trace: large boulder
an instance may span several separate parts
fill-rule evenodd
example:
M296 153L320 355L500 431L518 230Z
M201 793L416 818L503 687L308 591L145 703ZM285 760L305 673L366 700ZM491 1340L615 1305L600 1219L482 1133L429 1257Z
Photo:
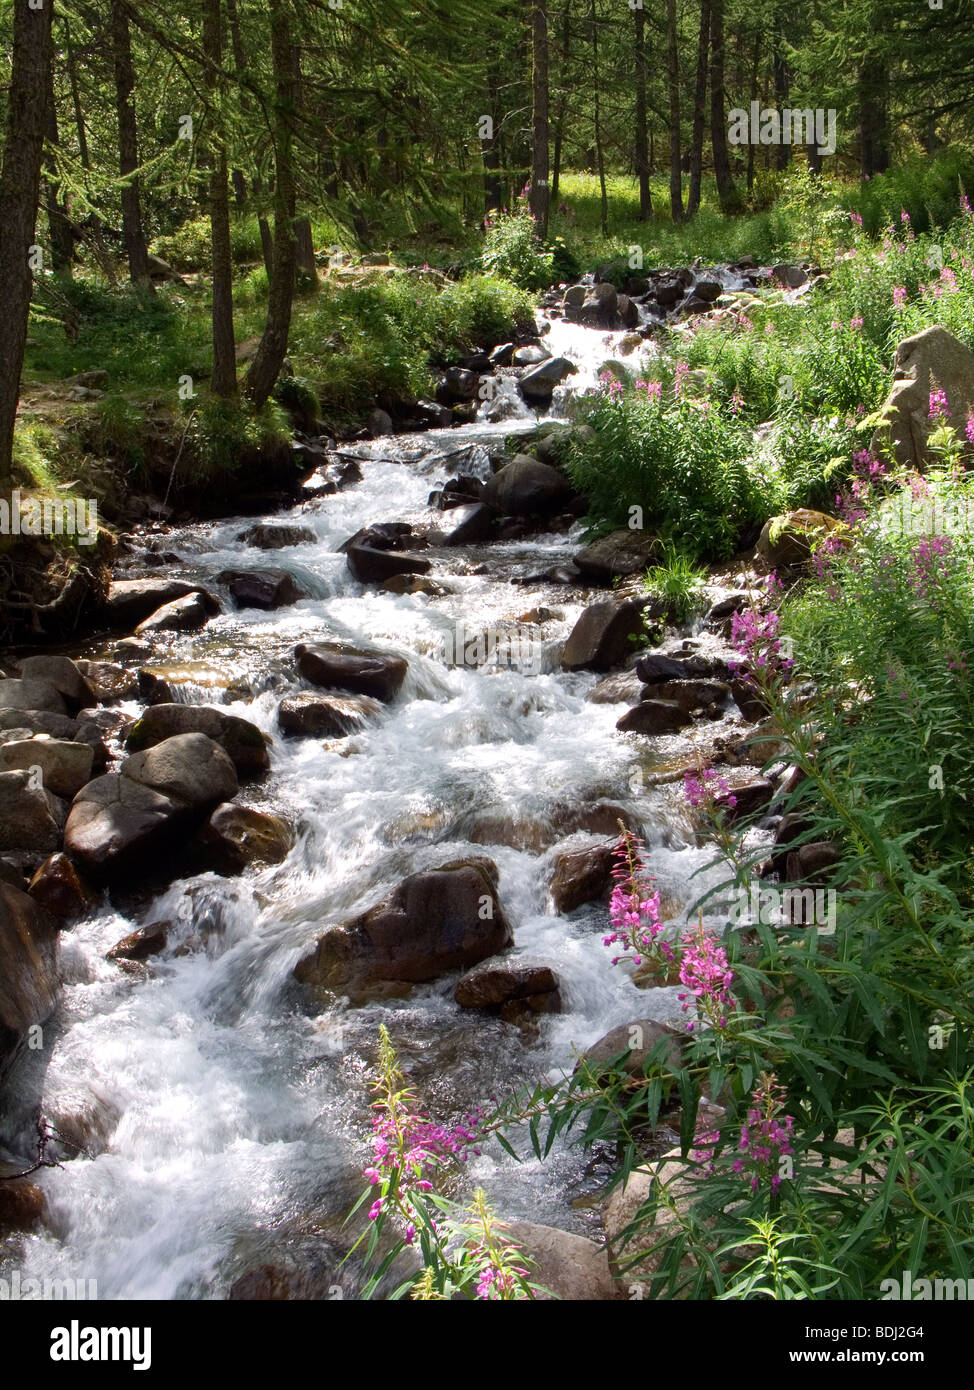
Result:
M623 732L632 732L649 735L662 735L676 732L691 722L691 715L675 701L654 699L647 699L634 706L617 722L616 728Z
M484 500L486 504L508 516L548 515L561 509L572 495L572 487L565 475L549 465L526 455L516 455L514 459L503 467L487 481L484 492Z
M116 580L111 584L105 609L105 614L111 626L133 626L171 602L193 593L201 593L213 612L219 611L217 601L198 586L184 580L173 578L142 578L127 580Z
M606 1249L587 1237L537 1223L524 1221L505 1222L505 1234L529 1259L528 1280L546 1291L535 1295L540 1302L554 1299L568 1301L615 1301L627 1297L624 1284L614 1279L609 1266Z
M240 790L233 762L219 745L202 733L195 732L173 736L143 751L133 753L121 763L121 776L192 808L200 808L231 799Z
M64 697L49 680L33 678L0 680L0 708L17 710L46 712L63 715L67 715L67 707Z
M316 736L328 738L339 738L362 731L381 711L381 704L367 696L333 695L329 696L310 692L299 692L282 700L278 710L278 720L282 733L292 736Z
M62 827L64 823L64 805L41 785L35 773L24 770L0 772L0 851L13 850L36 851L41 858L59 848Z
M562 668L569 671L584 670L603 672L618 664L633 653L635 641L645 638L642 609L639 604L630 600L619 602L609 600L592 605L584 610L564 645L561 658Z
M300 644L294 649L300 675L321 688L342 690L387 702L395 698L403 683L408 667L406 659L380 653L345 652L325 647Z
M883 409L887 422L876 431L872 441L872 450L878 457L885 448L892 448L899 467L922 469L934 460L926 442L935 422L929 412L931 393L939 389L946 394L948 411L947 419L963 441L967 421L974 408L974 353L942 326L933 326L902 341L896 349L893 386Z
M57 1005L60 987L58 934L56 925L43 908L25 893L0 881L0 1082L5 1077L20 1050L28 1040L30 1028L45 1023Z
M770 519L764 524L757 543L757 553L769 568L788 568L802 565L809 559L813 548L831 533L842 529L842 523L835 518L818 511L802 508Z
M629 577L645 570L654 557L657 549L657 542L655 538L643 531L624 528L604 536L575 552L573 559L575 565L584 577L596 583L610 583L613 579Z
M224 570L217 577L218 582L226 585L237 609L256 608L269 611L291 604L306 596L294 578L287 570L269 568L250 570Z
M588 902L608 899L618 841L613 840L595 845L561 852L556 858L549 888L556 914L565 914Z
M267 740L259 728L248 720L217 707L162 703L148 708L127 732L126 749L130 752L142 751L175 736L190 733L201 733L220 746L229 757L240 776L245 777L265 772L270 764Z
M594 1076L616 1058L622 1055L621 1069L633 1076L644 1076L645 1062L662 1041L665 1045L663 1054L671 1069L680 1070L684 1064L684 1051L687 1044L687 1036L674 1027L653 1019L637 1019L615 1027L581 1053L577 1069L587 1068Z
M431 568L431 563L423 558L403 552L384 549L368 544L353 541L346 550L346 561L350 572L356 581L363 584L380 583L396 575L407 574L427 574Z
M72 798L91 777L94 755L93 746L84 742L53 739L43 736L0 743L0 772L37 770L34 779L56 796Z
M38 655L25 658L20 662L19 671L22 680L45 680L58 691L73 711L94 703L94 694L91 686L75 662L64 655Z
M486 504L475 503L458 509L455 515L456 525L444 541L447 546L455 546L480 543L489 539L494 529L497 518L496 512Z
M167 862L164 854L189 832L199 819L189 806L128 777L114 773L95 778L76 797L68 816L64 839L65 851L93 880L102 881L110 875L130 873L148 866L161 867Z
M193 593L172 601L157 610L146 619L139 623L135 630L140 636L158 632L186 632L198 630L208 622L209 613L202 597L199 593Z
M318 940L314 949L299 962L294 972L301 982L329 990L357 990L385 982L419 982L433 979L447 972L465 969L506 949L513 941L513 931L500 903L493 874L479 861L462 861L410 875L373 907L349 922L330 928Z
M521 378L520 385L521 392L526 399L542 401L550 399L556 386L568 376L577 373L577 367L568 358L559 356L548 359L533 367Z

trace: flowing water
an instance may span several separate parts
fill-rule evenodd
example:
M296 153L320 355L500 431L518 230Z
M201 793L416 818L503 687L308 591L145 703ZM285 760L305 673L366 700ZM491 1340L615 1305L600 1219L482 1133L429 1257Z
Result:
M547 893L554 850L593 842L584 831L565 838L564 816L596 802L619 807L640 821L672 920L703 890L698 871L712 856L693 839L679 785L647 785L646 771L684 764L698 728L679 738L640 739L615 732L624 705L587 702L598 676L560 671L558 648L593 593L545 583L511 584L570 557L581 530L432 554L435 576L453 591L441 597L387 595L355 584L337 547L363 525L391 519L430 524L427 494L457 468L488 475L488 449L519 424L510 420L350 446L363 457L363 482L284 516L314 530L316 542L269 555L236 541L244 520L192 526L164 538L186 576L211 583L224 567L285 565L312 595L284 610L225 612L200 633L173 639L166 660L203 663L181 698L226 705L274 735L271 777L238 799L286 814L298 828L297 844L284 864L232 880L209 874L180 880L133 916L106 907L62 937L67 987L43 1066L44 1109L55 1112L91 1088L121 1115L108 1151L41 1175L55 1221L53 1231L28 1238L20 1262L23 1276L95 1278L100 1298L221 1298L242 1271L302 1247L341 1252L352 1243L341 1223L359 1192L377 1028L384 1021L430 1111L450 1119L492 1095L574 1065L574 1053L616 1025L638 1017L676 1018L675 989L639 990L602 944L606 909L593 904L566 918L554 915ZM499 866L501 899L516 929L515 954L542 958L561 976L566 1012L543 1018L533 1035L453 1003L454 975L390 1000L317 1012L291 979L294 965L324 927L368 906L406 874L471 853L491 855ZM367 731L334 741L280 738L274 713L284 690L294 685L292 647L317 638L339 638L409 658L402 694ZM578 1154L559 1146L545 1164L514 1164L493 1144L468 1166L502 1214L585 1231L596 1218L583 1201L593 1182ZM474 668L443 661L444 642L461 622L470 633L514 624L519 662ZM579 363L575 390L589 387L622 338L556 323L547 342ZM104 953L137 925L163 919L172 923L167 950L142 973L123 973ZM541 605L552 613L539 627L520 617ZM24 1066L24 1092L38 1077Z

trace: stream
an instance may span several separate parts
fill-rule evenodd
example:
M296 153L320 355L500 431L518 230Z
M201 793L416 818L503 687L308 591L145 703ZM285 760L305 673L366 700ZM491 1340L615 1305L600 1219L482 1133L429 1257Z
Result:
M631 1018L679 1019L675 988L639 989L602 944L608 913L597 902L557 917L547 896L554 854L611 835L611 807L638 820L674 929L708 880L694 876L714 855L695 841L679 782L652 786L645 774L686 765L707 724L658 739L619 734L614 726L628 706L587 701L600 675L561 671L559 649L584 607L608 594L534 579L579 548L582 527L518 541L427 551L447 595L387 594L355 583L338 546L360 528L381 521L439 524L427 496L456 470L489 477L489 449L538 418L502 385L509 418L342 447L362 459L362 482L273 518L311 528L316 541L267 555L235 539L256 517L195 524L164 536L183 576L219 591L215 576L226 567L287 567L310 596L276 612L226 610L201 632L167 638L162 662L190 664L177 699L226 706L274 736L271 775L242 789L239 801L281 814L297 828L297 843L284 863L230 879L208 873L177 881L131 917L107 905L62 936L66 992L44 1057L43 1106L55 1110L92 1091L120 1118L107 1151L41 1174L53 1223L25 1241L21 1277L95 1279L100 1299L222 1299L237 1278L263 1263L315 1270L323 1288L361 1282L355 1263L337 1267L362 1227L342 1224L363 1186L371 1066L382 1021L430 1112L447 1120L518 1086L572 1069L576 1052ZM491 856L500 870L500 898L515 928L514 955L543 960L560 976L565 1009L525 1030L454 1003L455 974L355 1008L340 999L320 1013L293 979L292 969L324 927L365 909L405 875L471 854ZM281 738L275 716L281 696L295 686L292 647L320 639L340 640L408 658L406 685L375 723L345 739ZM597 1175L579 1151L557 1144L547 1162L514 1162L491 1142L467 1163L466 1190L482 1185L501 1217L533 1220L598 1237ZM564 417L573 395L595 388L599 363L616 356L626 336L555 322L544 343L580 368L556 393L551 414ZM460 623L469 634L511 625L522 640L491 666L449 665L443 648ZM123 935L157 919L171 922L167 949L143 971L124 972L104 955ZM606 806L606 829L565 834L566 813ZM19 1084L37 1083L25 1065Z

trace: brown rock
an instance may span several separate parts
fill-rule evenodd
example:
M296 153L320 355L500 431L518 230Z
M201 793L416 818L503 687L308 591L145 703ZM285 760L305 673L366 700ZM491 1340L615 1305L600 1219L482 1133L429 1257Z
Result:
M294 736L319 736L327 738L340 738L361 731L382 712L381 703L366 696L329 696L308 692L301 692L283 699L278 709L278 720L283 734Z
M403 658L377 653L370 654L329 649L323 646L309 646L302 644L295 648L299 672L308 680L319 687L345 690L387 702L392 700L400 690L409 665Z
M161 952L166 948L170 923L165 921L158 921L139 929L123 938L107 952L106 958L115 961L142 961Z
M557 856L553 875L549 887L556 913L561 914L570 913L582 904L601 899L607 899L611 886L615 851L618 841L615 840L585 848L564 852Z
M640 604L630 601L604 601L588 607L581 615L563 647L561 662L564 669L570 671L580 670L605 671L632 655L637 640L645 638L642 610Z
M93 896L82 881L70 859L64 853L55 853L44 862L32 877L28 890L30 897L55 918L64 923L70 922L85 915L93 903Z
M643 701L635 706L617 722L616 728L623 732L632 732L649 735L660 735L676 732L690 723L690 715L675 702L654 699Z
M60 987L59 945L56 925L42 907L19 889L0 882L0 1081L5 1077L34 1025L43 1024L53 1012L59 999ZM9 1184L0 1184L0 1191Z
M294 845L294 831L280 818L252 808L229 803L217 807L198 834L198 840L215 866L224 872L237 873L249 866L281 863Z

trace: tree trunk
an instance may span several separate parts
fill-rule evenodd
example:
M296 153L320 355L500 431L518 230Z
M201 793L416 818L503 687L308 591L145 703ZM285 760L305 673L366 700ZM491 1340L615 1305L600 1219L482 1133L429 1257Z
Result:
M731 171L728 152L725 106L724 71L724 0L712 0L711 15L711 134L714 162L714 170L720 208L723 213L734 213L740 210L740 199Z
M750 99L752 103L758 99L762 33L762 27L757 27L754 34L752 61L750 79ZM746 184L749 196L753 190L755 159L755 145L749 141L746 171Z
M70 220L67 202L59 189L56 164L53 153L59 145L59 135L54 77L53 58L49 71L46 126L46 140L49 147L47 158L47 167L44 183L44 198L50 236L52 269L57 273L65 273L70 276L73 264L75 239Z
M489 116L491 127L489 136L483 131L480 139L483 170L484 201L485 215L500 210L503 202L499 140L500 114L498 88L498 72L492 63L488 63L486 73L487 110L483 114Z
M209 202L211 230L213 366L211 388L216 395L225 398L236 397L237 390L232 293L232 257L231 253L227 155L222 104L225 97L225 85L222 80L223 46L221 19L221 0L204 0L203 27L203 50L206 67L206 78L213 115L213 132L210 157Z
M549 84L546 0L534 0L531 15L532 41L532 160L529 205L535 220L535 234L541 241L545 240L548 232L549 196Z
M272 63L275 87L274 120L275 187L274 192L274 244L267 313L263 335L245 381L245 389L258 410L267 401L274 387L286 355L294 292L295 258L294 226L295 196L292 144L293 140L292 119L296 97L291 45L291 0L269 0Z
M567 90L568 68L571 40L570 20L571 16L571 0L566 0L563 10L559 73L559 93L554 138L552 183L550 194L550 206L557 205L559 191L565 120L569 102L569 95Z
M601 232L604 237L608 237L608 209L604 154L601 130L601 111L599 65L598 27L596 11L596 0L591 0L590 10L593 56L593 118L596 162L600 185L600 224Z
M690 178L687 209L687 218L693 218L699 210L701 193L704 135L706 120L706 103L710 40L711 8L710 0L700 0L700 21L694 97L694 110L690 160Z
M779 113L789 106L790 73L784 49L783 26L782 12L780 7L775 10L773 20L774 42L773 74L776 103ZM791 156L791 145L781 141L776 148L776 168L780 171L787 169Z
M676 6L675 0L667 0L666 12L667 34L667 64L670 122L670 201L672 222L677 225L683 221L681 135L679 57Z
M888 72L885 62L875 55L868 57L859 72L860 150L861 175L864 179L885 172L889 166L888 95Z
M639 187L639 221L645 221L652 217L652 204L649 177L649 165L647 131L646 65L645 32L645 11L641 7L634 10L635 37L634 46L635 68L635 115L634 160Z
M37 11L22 3L14 7L12 65L0 186L0 306L0 489L10 485L14 428L17 410L33 281L30 250L34 243L52 59L52 1Z
M136 115L133 97L135 82L128 17L124 0L111 0L111 18L119 148L119 169L124 181L121 194L123 242L128 262L131 281L152 289L148 267L148 252L142 223L139 181L135 171L139 168Z
M246 68L246 58L240 29L238 8L236 0L226 0L227 17L235 72L238 74ZM239 168L234 168L231 174L235 203L239 209L244 209L247 199L247 186L245 176ZM248 109L249 104L242 96L240 104L243 111Z
M294 224L296 269L311 283L306 288L318 288L318 273L314 255L313 236L310 218L303 217L296 220ZM295 44L291 47L295 89L295 117L301 112L304 102L304 87L301 66L301 57L299 44Z

